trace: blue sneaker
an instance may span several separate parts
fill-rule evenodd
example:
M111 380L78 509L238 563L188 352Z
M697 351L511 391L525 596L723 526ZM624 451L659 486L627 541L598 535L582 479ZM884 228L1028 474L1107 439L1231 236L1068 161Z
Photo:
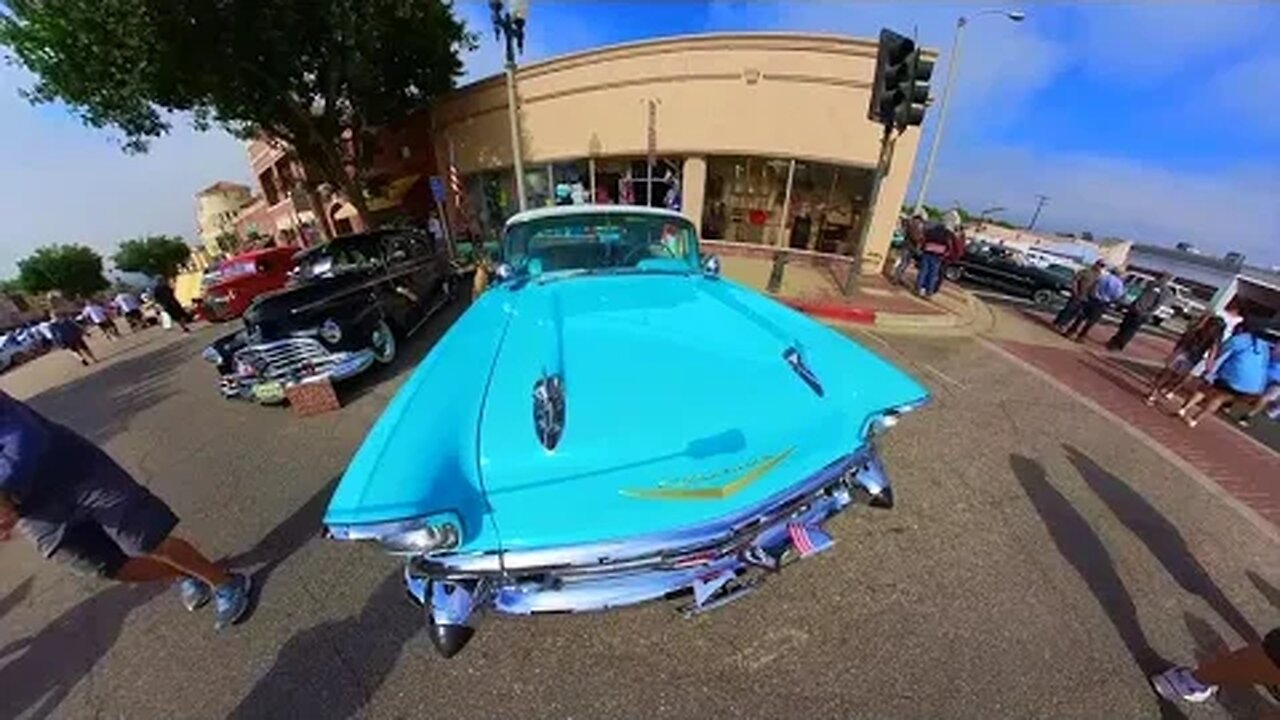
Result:
M250 576L239 573L232 573L229 581L213 589L215 605L215 629L222 630L238 621L247 609L249 604L251 583Z
M178 583L182 605L191 613L208 603L213 594L209 585L202 581L190 576L184 576Z

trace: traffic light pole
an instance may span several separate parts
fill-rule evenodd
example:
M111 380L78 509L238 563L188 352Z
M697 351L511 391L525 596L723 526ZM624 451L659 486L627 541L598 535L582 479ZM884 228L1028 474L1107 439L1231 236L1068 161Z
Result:
M861 272L863 252L871 231L871 220L874 216L882 184L890 169L897 138L893 134L891 126L886 124L883 132L879 157L873 176L871 188L869 193L867 209L860 225L859 235L852 258L853 262L842 289L843 294L847 296L854 290Z
M947 76L933 139L917 193L916 201L913 208L913 214L920 213L925 202L937 155L940 147L949 107L949 101L955 82L955 76L963 33L967 20L962 16L958 21L948 60Z

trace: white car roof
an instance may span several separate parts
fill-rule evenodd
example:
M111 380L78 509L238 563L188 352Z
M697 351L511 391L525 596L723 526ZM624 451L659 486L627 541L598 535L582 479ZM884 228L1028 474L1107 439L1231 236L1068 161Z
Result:
M663 208L655 208L643 206L622 205L586 204L584 205L570 205L539 208L517 213L507 220L504 227L508 228L515 224L551 217L568 217L589 214L638 214L669 219L677 219L689 221L687 217L677 212Z

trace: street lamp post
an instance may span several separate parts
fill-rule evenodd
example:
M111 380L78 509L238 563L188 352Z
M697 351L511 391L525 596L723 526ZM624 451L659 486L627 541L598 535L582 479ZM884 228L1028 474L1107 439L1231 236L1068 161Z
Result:
M956 30L949 55L946 83L939 110L937 125L914 207L914 212L919 212L924 205L936 158L942 139L949 103L955 80L960 53L961 42L964 28L972 19L983 15L1000 14L1015 22L1021 22L1026 16L1024 12L999 9L989 9L979 11L970 17L960 16L957 20Z
M516 54L523 52L524 33L527 11L527 0L511 0L511 10L504 11L503 0L489 0L496 40L505 39L505 69L512 156L518 207L520 211L526 210L525 182L518 120L517 99L515 82Z

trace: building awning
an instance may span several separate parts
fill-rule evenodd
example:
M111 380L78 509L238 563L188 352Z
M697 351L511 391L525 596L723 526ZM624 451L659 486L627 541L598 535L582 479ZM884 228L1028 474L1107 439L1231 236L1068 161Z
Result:
M388 183L381 194L369 197L367 205L369 211L374 212L385 210L400 205L415 183L420 179L421 175L415 174L394 179Z

